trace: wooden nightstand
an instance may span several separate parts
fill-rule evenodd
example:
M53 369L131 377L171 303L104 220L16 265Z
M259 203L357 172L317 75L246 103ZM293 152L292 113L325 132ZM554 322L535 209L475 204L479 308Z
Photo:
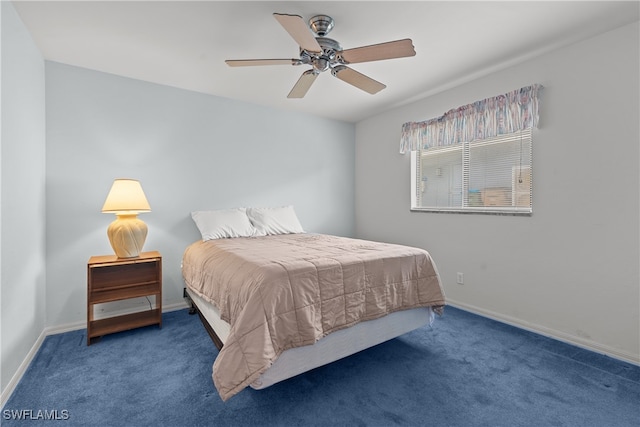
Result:
M140 327L157 324L162 327L162 257L158 251L142 252L137 258L118 258L114 255L104 256L92 256L88 262L87 285L87 345L91 344L92 338ZM130 314L95 320L93 304L103 303L145 296L155 295L156 308Z

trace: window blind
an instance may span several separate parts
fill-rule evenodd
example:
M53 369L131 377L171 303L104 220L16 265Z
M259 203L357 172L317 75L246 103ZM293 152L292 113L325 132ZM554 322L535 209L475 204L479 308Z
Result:
M532 210L532 132L530 128L515 133L444 147L437 147L420 150L412 157L413 168L412 203L412 210L531 214Z

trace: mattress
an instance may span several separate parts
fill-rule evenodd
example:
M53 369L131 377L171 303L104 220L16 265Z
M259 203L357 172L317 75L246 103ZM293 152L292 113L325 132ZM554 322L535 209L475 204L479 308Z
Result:
M434 317L434 313L431 307L421 307L392 313L384 317L359 323L349 328L337 331L321 339L312 345L293 348L284 351L274 363L257 379L252 382L249 386L255 389L263 389L284 380L348 356L426 325L430 325ZM230 325L220 318L219 310L196 294L187 290L188 294L203 316L216 333L220 339L224 343L229 335Z

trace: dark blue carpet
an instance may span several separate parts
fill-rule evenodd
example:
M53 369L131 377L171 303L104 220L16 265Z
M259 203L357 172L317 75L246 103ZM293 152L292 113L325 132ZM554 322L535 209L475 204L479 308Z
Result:
M230 426L234 425L333 426L640 426L640 367L625 363L456 309L448 306L432 328L425 327L342 360L260 391L247 389L225 403L219 398L211 379L211 367L217 352L197 317L182 310L165 314L162 329L150 327L108 336L87 348L84 329L48 337L2 412L2 425L127 426ZM11 419L16 414L27 415L28 421ZM60 418L56 420L32 420L39 417Z

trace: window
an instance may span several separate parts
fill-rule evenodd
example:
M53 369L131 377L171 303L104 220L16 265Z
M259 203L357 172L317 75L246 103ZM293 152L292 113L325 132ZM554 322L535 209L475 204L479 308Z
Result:
M539 96L543 88L541 84L534 84L503 94L481 100L449 110L444 115L419 122L407 122L403 124L400 141L400 154L411 151L411 209L416 211L489 213L530 215L532 211L532 129L537 128L538 118Z
M532 133L530 128L515 133L442 147L437 147L412 151L412 192L411 209L418 211L496 213L519 214L532 214Z

